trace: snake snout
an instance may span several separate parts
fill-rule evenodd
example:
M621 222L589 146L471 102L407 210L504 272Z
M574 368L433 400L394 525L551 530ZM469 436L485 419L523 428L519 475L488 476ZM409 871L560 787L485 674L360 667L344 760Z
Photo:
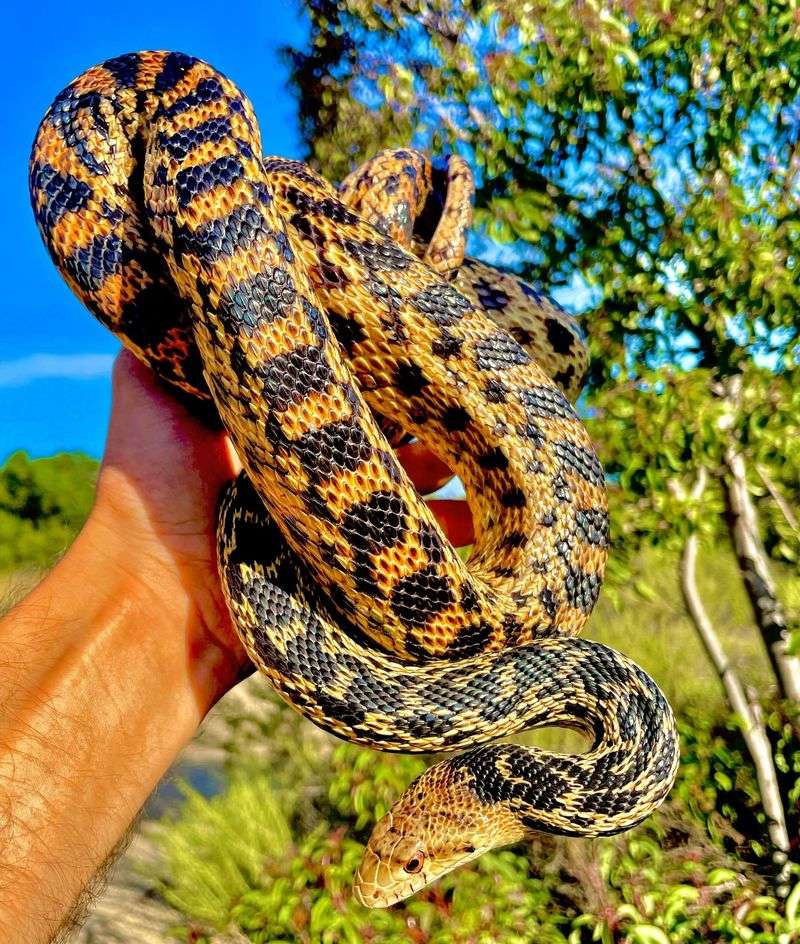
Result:
M512 836L508 831L508 817L502 810L485 807L466 783L460 771L446 761L430 768L408 788L392 809L375 827L356 875L354 894L357 901L368 908L387 907L408 897L458 867L494 848L520 838L516 825Z
M428 858L423 840L413 822L402 816L397 823L391 810L374 828L356 875L354 886L354 896L359 903L370 908L387 907L409 896L432 880L426 877L425 866Z

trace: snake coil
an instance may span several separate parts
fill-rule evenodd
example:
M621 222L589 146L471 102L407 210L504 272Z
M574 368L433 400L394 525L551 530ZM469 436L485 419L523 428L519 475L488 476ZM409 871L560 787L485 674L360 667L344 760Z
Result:
M470 170L456 158L440 171L415 151L384 152L350 176L338 192L303 163L263 157L253 108L236 86L203 61L179 53L145 52L113 58L83 73L57 96L38 129L30 165L31 203L46 246L66 281L94 314L166 382L217 409L246 470L222 497L218 528L220 572L231 613L250 656L287 702L339 737L387 751L470 750L429 768L376 827L356 879L356 897L367 906L391 905L467 859L540 830L583 836L613 833L636 824L663 800L676 773L677 739L670 708L650 678L625 657L596 643L576 639L599 593L609 536L603 474L586 431L566 396L578 391L587 357L572 319L524 282L463 255L473 193ZM477 535L467 564L445 538L399 464L385 433L398 430L427 444L464 481ZM477 746L525 728L553 724L579 728L593 741L585 754L559 755L510 745Z

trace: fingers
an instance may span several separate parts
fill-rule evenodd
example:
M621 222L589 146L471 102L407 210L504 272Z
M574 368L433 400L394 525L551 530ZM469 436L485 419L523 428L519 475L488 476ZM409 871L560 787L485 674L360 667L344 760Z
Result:
M446 464L439 459L421 442L416 441L397 448L397 453L399 460L409 474L418 492L422 495L432 494L452 479L453 473Z
M397 448L398 457L421 495L432 494L451 480L454 476L448 466L439 459L425 446L420 442L414 442ZM430 499L428 503L452 544L456 547L464 547L474 543L474 530L470 511L467 502L462 500Z
M472 519L468 504L463 500L432 499L427 502L451 543L458 548L469 546L474 543L475 537Z
M155 387L155 380L151 370L137 359L133 353L124 347L119 353L114 362L112 376L113 389L115 393L121 386L125 386L133 381L146 385L151 384Z

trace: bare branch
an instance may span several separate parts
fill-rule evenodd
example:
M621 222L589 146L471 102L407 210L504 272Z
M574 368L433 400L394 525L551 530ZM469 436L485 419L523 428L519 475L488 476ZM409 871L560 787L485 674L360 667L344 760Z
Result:
M724 484L733 539L740 570L759 630L764 641L775 675L781 697L800 703L800 659L789 654L789 632L785 612L777 593L777 589L769 569L767 558L760 535L756 510L747 486L745 460L734 444L725 449L724 462L728 472Z
M786 521L798 537L800 537L800 524L794 512L778 489L776 485L766 469L763 465L756 463L755 468L758 474L773 500L782 513Z
M696 581L696 572L699 540L695 531L685 541L680 570L682 592L687 608L709 657L719 677L731 707L743 721L743 736L754 764L763 806L767 818L770 838L776 851L772 859L782 868L782 877L788 877L788 853L790 846L781 796L770 744L763 726L759 722L759 716L748 698L737 672L727 656L721 641L703 604ZM706 468L701 468L690 496L695 501L700 499L707 483Z

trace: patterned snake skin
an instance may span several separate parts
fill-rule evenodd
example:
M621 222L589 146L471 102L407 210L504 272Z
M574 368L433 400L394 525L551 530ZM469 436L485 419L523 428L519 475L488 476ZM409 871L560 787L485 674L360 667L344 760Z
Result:
M472 177L458 158L438 172L416 151L388 152L367 163L336 190L302 163L263 157L252 106L235 85L206 63L180 53L144 52L115 58L85 72L58 95L41 123L32 151L30 182L34 213L50 254L67 282L95 315L162 378L192 397L213 402L246 470L223 496L219 522L219 566L230 608L248 653L284 698L315 723L351 741L385 750L414 751L472 748L429 769L375 828L356 881L356 897L367 906L391 905L467 859L538 830L585 836L616 832L638 823L662 801L672 783L679 755L672 713L654 683L628 659L598 644L575 639L598 596L609 536L603 473L585 429L567 398L579 390L587 357L571 318L519 280L463 255L471 211ZM416 435L463 479L477 538L467 564L445 538L397 460L387 436ZM556 724L586 731L593 745L585 754L558 755L531 748L474 746L529 727Z

